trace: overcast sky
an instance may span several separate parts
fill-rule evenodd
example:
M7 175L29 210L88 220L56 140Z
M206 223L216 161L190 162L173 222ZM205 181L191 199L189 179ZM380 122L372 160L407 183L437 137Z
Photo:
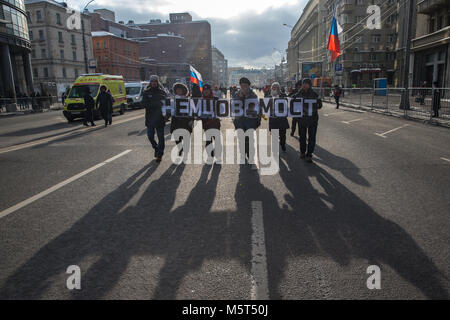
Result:
M300 16L304 7L308 0L230 0L222 1L192 0L188 1L160 0L97 0L89 5L89 9L107 8L116 12L116 21L124 21L133 20L137 23L145 23L152 19L160 19L164 21L169 19L169 13L180 12L188 12L192 15L194 20L206 19L210 22L212 30L212 44L222 51L228 61L229 67L239 66L248 67L272 67L281 60L281 51L284 56L290 36L290 28L283 26L283 22L293 26ZM88 0L83 1L77 0L68 0L69 6L80 9Z

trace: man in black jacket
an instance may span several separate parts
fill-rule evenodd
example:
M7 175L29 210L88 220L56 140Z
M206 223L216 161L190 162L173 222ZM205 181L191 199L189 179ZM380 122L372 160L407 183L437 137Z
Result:
M303 105L303 117L299 118L300 147L301 155L301 159L304 159L308 162L312 163L312 155L314 151L316 142L316 136L318 124L318 109L322 109L322 102L317 93L312 90L312 83L310 79L304 79L302 85L302 89L293 97L298 98L317 100L317 102L312 104L312 114L309 113L309 105L304 100ZM306 143L307 137L308 135L308 143Z
M162 112L162 101L166 98L167 94L163 89L159 81L159 77L153 74L150 79L150 85L144 90L142 103L146 110L145 119L145 124L147 128L147 135L150 142L155 151L154 155L157 162L160 162L164 153L165 146L164 129L166 120ZM158 137L158 142L155 141L155 130Z
M91 122L91 126L95 126L95 124L93 118L93 110L95 106L95 102L91 95L90 87L86 87L84 96L85 112L83 125L88 126L87 122Z

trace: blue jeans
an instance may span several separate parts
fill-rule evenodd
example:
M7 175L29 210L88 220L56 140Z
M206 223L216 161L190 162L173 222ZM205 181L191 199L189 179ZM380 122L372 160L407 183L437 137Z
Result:
M163 156L165 147L164 127L147 127L147 135L150 142L152 146L155 150L158 156ZM155 129L158 137L158 144L155 140Z

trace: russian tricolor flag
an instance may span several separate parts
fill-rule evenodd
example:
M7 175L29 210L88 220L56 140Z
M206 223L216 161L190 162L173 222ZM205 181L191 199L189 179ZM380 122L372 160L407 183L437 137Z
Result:
M203 91L203 83L201 74L192 66L190 66L190 81L195 84L198 84L200 88L201 91Z
M339 39L338 32L338 28L337 24L336 17L333 17L333 19L330 33L329 37L328 48L331 52L331 62L332 62L340 55L341 55Z

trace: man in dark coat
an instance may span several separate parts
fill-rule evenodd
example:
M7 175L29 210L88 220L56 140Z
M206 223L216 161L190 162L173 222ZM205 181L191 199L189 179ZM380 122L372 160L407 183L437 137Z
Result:
M304 159L308 162L312 162L312 156L315 148L316 140L316 136L318 124L318 110L322 108L322 102L317 93L312 90L312 83L310 79L303 79L302 89L293 97L297 98L310 99L314 99L318 101L312 105L312 115L309 114L309 107L307 103L303 102L303 117L299 118L300 146L301 155L301 159ZM308 143L306 143L307 137L308 135Z
M295 87L289 97L293 97L301 90L302 86L302 80L300 80L296 82ZM292 118L292 123L291 136L294 136L296 129L297 126L299 126L299 118Z
M432 101L433 117L439 117L439 110L441 107L441 95L437 81L433 82L433 90Z
M255 117L248 117L244 116L236 117L233 121L235 129L241 129L245 132L250 129L256 130L260 126L261 122L261 118L260 114ZM239 82L241 89L233 95L233 99L240 99L244 104L246 99L258 99L257 95L254 93L250 87L251 84L248 78L242 77ZM245 136L245 152L247 159L249 156L249 138Z
M100 93L97 98L96 105L99 109L101 115L105 122L105 128L109 124L107 123L112 124L113 101L111 94L107 92L107 89L105 85L100 86Z
M143 93L142 103L146 110L145 117L145 124L147 128L147 135L150 142L155 151L154 155L157 162L160 162L164 153L165 145L164 128L166 119L162 112L162 100L165 99L167 95L159 81L159 77L153 74L150 79L150 84ZM155 139L155 131L158 138L158 143Z
M92 122L91 123L92 126L96 126L95 125L93 117L93 110L95 106L95 102L91 95L90 87L86 87L84 95L84 101L85 107L84 120L83 124L88 127L88 122Z
M286 131L289 127L289 123L286 117L269 117L269 130L275 129L279 129L279 139L281 148L283 152L286 152ZM278 82L274 82L271 87L269 98L287 98L286 94L281 92L280 88L280 84Z
M202 116L201 118L203 130L206 131L210 129L216 129L220 130L221 124L221 123L219 118L215 118L208 116L209 117ZM214 95L214 93L210 84L205 84L203 87L202 98L206 100L214 100L216 101L220 99L218 97ZM212 138L211 140L207 140L205 146L206 147L212 143ZM210 156L214 157L214 150L213 149Z
M171 121L171 125L170 132L172 133L178 129L184 129L191 133L193 129L194 119L193 117L181 117L173 116ZM189 90L185 84L181 83L175 83L173 86L174 96L175 94L175 99L180 98L187 98L189 95ZM182 135L176 142L176 144L180 144L183 139ZM196 94L194 95L200 99L201 95L199 87L197 92L200 92L200 95ZM181 156L183 152L182 147L179 152L179 156Z

